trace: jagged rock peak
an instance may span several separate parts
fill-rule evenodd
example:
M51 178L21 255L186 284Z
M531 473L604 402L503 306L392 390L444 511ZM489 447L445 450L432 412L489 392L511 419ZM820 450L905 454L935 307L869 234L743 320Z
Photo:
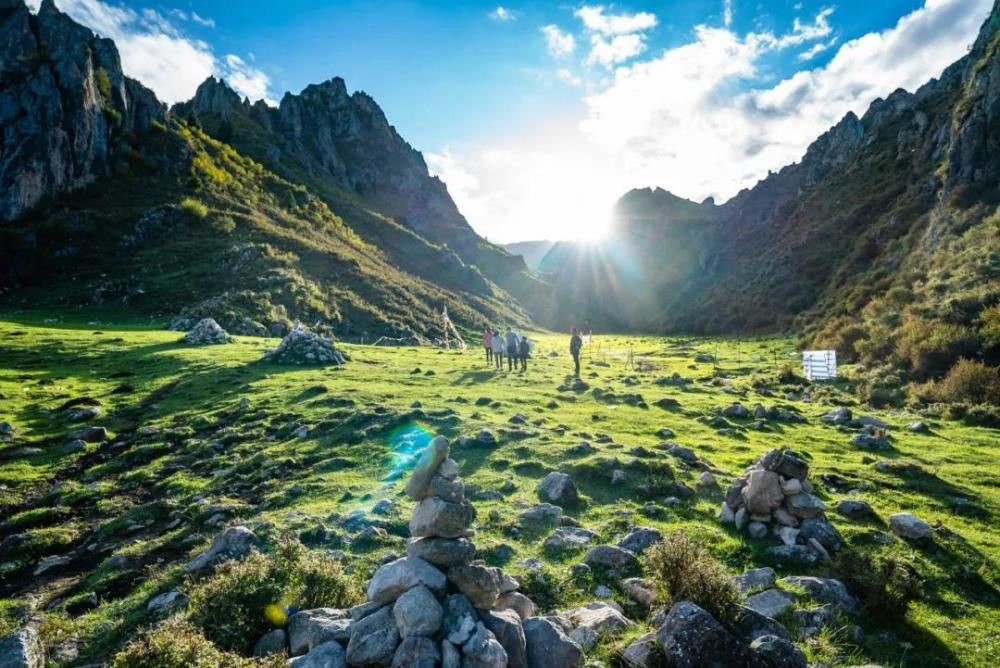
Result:
M2 115L5 136L0 148L0 222L15 219L43 198L82 186L107 172L116 136L127 132L146 131L154 119L165 119L166 110L151 91L123 75L118 52L112 40L101 38L60 11L52 0L44 0L34 19L23 0L2 0L0 15L0 80L4 81Z

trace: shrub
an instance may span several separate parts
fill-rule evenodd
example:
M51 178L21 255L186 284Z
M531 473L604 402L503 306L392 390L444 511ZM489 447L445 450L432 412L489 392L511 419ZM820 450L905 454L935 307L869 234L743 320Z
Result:
M905 320L898 331L898 338L895 345L895 354L898 360L908 365L916 374L926 377L938 377L943 374L960 358L975 351L977 346L976 337L969 328L959 325L910 317Z
M112 659L112 668L276 668L285 664L284 657L273 655L265 659L250 659L222 651L214 645L193 625L178 616L167 620L128 645Z
M741 599L738 590L724 566L711 555L706 548L696 543L683 531L673 531L648 551L649 572L668 606L684 600L692 601L722 621L730 620Z
M222 565L212 577L194 587L190 595L190 618L203 629L207 637L222 648L246 652L270 628L284 624L284 606L347 608L359 599L358 589L343 572L339 563L329 557L307 551L297 540L287 539L280 543L274 554L268 555L258 552L241 561L231 561Z
M942 402L953 403L986 404L1000 404L1000 368L989 366L981 362L962 358L954 365L943 379L934 384L928 391L932 398Z
M980 314L980 325L979 334L985 347L989 349L996 348L1000 348L1000 304L984 309Z
M209 211L208 207L200 201L194 198L186 197L181 200L180 205L181 209L190 215L199 219L203 219L208 216Z
M894 554L871 555L852 550L843 550L837 556L833 564L835 575L859 598L864 609L875 618L899 620L904 617L911 603L919 598L924 587L924 582L913 564Z

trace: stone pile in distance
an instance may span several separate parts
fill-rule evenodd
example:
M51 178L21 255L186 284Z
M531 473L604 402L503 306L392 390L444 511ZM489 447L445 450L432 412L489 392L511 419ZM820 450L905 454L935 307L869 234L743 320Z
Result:
M530 665L523 620L534 616L534 603L518 591L519 583L500 569L476 560L471 527L477 513L465 497L457 463L449 457L449 442L442 436L435 437L421 454L405 489L408 496L417 502L411 517L407 556L380 567L370 579L367 589L368 602L352 610L354 620L346 653L347 665L431 666L493 668Z
M232 341L232 337L212 318L203 318L183 337L182 341L187 344L192 345L201 345L224 344Z
M292 328L275 349L266 351L263 357L264 361L277 364L290 365L333 365L340 366L346 363L346 358L342 352L336 349L332 339L313 332L298 324Z
M839 550L844 543L837 529L825 518L825 503L813 494L814 490L808 479L809 465L793 451L772 449L759 458L727 491L720 512L720 521L734 525L739 530L745 530L754 538L763 538L771 533L783 543L769 550L777 558L796 562L815 563L822 559L828 559L831 551Z

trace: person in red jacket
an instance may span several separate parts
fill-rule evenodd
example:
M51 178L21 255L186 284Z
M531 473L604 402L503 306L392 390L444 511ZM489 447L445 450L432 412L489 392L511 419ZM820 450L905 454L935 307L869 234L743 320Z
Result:
M492 330L488 326L484 330L482 341L483 346L486 352L486 358L488 365L491 365L493 361L493 348L492 344L493 334Z

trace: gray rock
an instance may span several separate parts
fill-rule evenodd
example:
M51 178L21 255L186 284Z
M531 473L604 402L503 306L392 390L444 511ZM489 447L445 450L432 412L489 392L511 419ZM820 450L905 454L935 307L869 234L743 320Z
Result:
M606 570L618 574L625 574L639 569L639 563L633 553L617 546L601 545L590 549L585 556L584 563L593 568Z
M459 475L460 471L457 462L449 457L442 462L438 469L438 474L448 480L455 480Z
M816 608L795 610L793 614L793 619L800 635L804 637L811 637L816 635L824 628L835 628L836 622L833 606L825 605Z
M641 578L627 578L621 581L621 587L628 597L640 605L649 608L657 601L657 592L654 584L648 580Z
M843 499L837 504L836 509L837 513L847 518L857 520L874 518L875 514L871 506L865 501L858 499Z
M44 647L38 633L37 628L33 625L29 625L12 634L0 639L0 668L43 668L45 661Z
M640 554L644 552L655 544L663 541L663 535L659 530L649 527L639 527L632 530L617 543L620 547L636 554Z
M794 516L801 519L813 518L822 514L825 509L825 504L817 497L812 494L803 491L802 493L788 497L786 503L789 512Z
M656 641L656 637L654 633L648 633L633 641L622 651L621 656L625 663L630 668L656 668L661 665L661 660L660 651Z
M925 422L921 421L916 421L907 425L907 430L913 433L921 434L925 434L930 433L931 429L929 425Z
M808 662L803 652L787 639L772 635L765 635L756 639L751 643L750 648L759 659L769 668L807 668Z
M230 342L231 338L223 328L213 318L203 318L182 338L183 342L190 345L203 345L224 344Z
M385 665L391 664L400 639L391 607L386 606L353 624L350 638L347 648L347 662L352 666Z
M918 517L910 513L897 513L889 517L889 525L892 532L898 536L913 541L925 541L931 539L933 535L933 530L930 525Z
M147 611L154 615L165 615L186 608L188 603L188 597L184 594L178 591L170 591L158 595L149 600L146 607Z
M460 650L453 644L447 640L442 640L441 645L441 668L461 668L462 659Z
M369 600L376 603L385 604L393 601L410 588L419 585L423 585L438 595L444 592L446 585L446 579L443 573L432 565L421 559L413 557L405 557L394 561L379 568L369 582L367 589L367 596Z
M216 566L224 561L235 559L239 560L244 558L260 544L256 535L248 528L244 526L235 526L226 529L214 538L209 548L185 565L185 572L194 575L200 575L214 570Z
M526 640L527 664L530 668L548 668L556 666L563 668L579 668L583 665L584 655L579 645L567 636L564 630L547 617L530 617L522 621Z
M556 472L551 472L538 484L538 493L540 498L544 501L562 506L573 505L579 503L579 496L575 485L570 476L564 473Z
M482 609L491 609L500 594L501 580L500 569L474 564L451 567L448 571L447 579L463 594L470 600L474 607Z
M752 654L747 646L731 633L707 612L695 604L687 601L682 601L673 606L656 633L657 641L666 659L666 663L673 668L694 668L736 666L755 666Z
M426 494L454 503L460 503L464 498L464 485L460 479L456 478L450 480L439 475L434 475L431 480Z
M341 644L335 641L328 641L312 649L308 654L290 659L288 663L289 668L347 668L347 656Z
M314 647L332 640L342 643L348 642L350 638L350 632L353 622L348 611L329 608L319 608L297 612L290 617L287 624L288 638L291 656L297 656L307 653Z
M287 638L285 629L274 629L261 637L255 644L253 650L253 655L257 657L263 657L272 654L285 654L287 645ZM343 651L341 647L341 655Z
M768 567L749 570L733 578L734 582L742 593L757 590L768 589L774 587L776 579L775 569Z
M403 639L397 648L392 660L391 668L435 668L440 665L441 655L436 642L430 638L421 636L410 636Z
M501 610L512 610L516 612L522 620L535 615L536 607L533 601L521 592L509 592L500 595L494 605L494 609Z
M772 588L752 595L748 597L744 604L748 608L773 619L793 608L795 603L795 597L791 594L776 588Z
M856 615L860 613L860 604L857 598L852 595L844 584L837 579L808 576L791 576L782 579L781 582L786 584L800 587L806 591L810 597L824 603L830 604L847 614Z
M563 515L563 509L559 506L554 505L547 503L542 503L528 509L520 514L518 519L522 524L545 523L555 523L559 521Z
M453 538L462 537L475 519L476 515L474 507L466 501L459 503L448 502L434 497L426 497L419 502L413 512L409 525L411 537L436 537Z
M748 513L755 515L769 515L773 509L779 506L786 497L782 491L778 474L771 470L754 469L747 476L746 485L741 491L741 496Z
M837 407L822 416L821 420L827 424L836 425L841 425L849 423L853 417L852 411L845 407Z
M762 522L756 521L751 521L747 527L747 531L750 536L755 539L760 539L768 535L768 526Z
M543 541L543 547L546 551L555 552L559 552L583 549L589 545L593 540L597 538L597 534L587 529L574 527L559 527Z
M773 635L790 640L789 632L779 623L773 619L743 606L737 615L732 630L746 642L751 642L757 638L766 635Z
M481 618L484 625L495 637L505 651L509 668L527 668L526 642L520 615L512 610L493 610L482 612Z
M406 494L417 502L427 496L431 480L437 473L440 466L448 456L449 450L448 440L442 436L436 436L421 453L407 482L405 489Z
M56 569L69 564L72 562L72 557L65 555L51 555L40 560L33 572L34 577L39 576L53 569Z
M447 567L469 563L475 556L475 545L469 540L465 538L450 539L430 537L426 538L412 538L407 543L407 552L408 556L420 558L436 566Z
M767 553L776 560L782 563L808 566L817 564L820 559L820 555L812 549L803 545L781 545L773 547L767 549Z
M594 632L599 637L613 636L621 633L633 627L634 623L625 616L620 607L616 603L603 601L596 601L583 606L566 611L564 615L575 629L585 628Z
M478 616L470 600L464 594L451 594L445 600L443 607L443 634L449 642L461 646L466 642L473 631L478 620Z
M827 520L821 516L802 520L799 526L800 533L799 535L801 539L807 541L814 539L818 542L826 549L830 551L836 551L841 549L844 544L843 538L835 527Z
M463 646L463 668L506 668L508 658L505 650L493 633L488 630L483 623L479 622L472 634Z
M393 608L393 614L401 637L405 638L413 635L430 637L437 633L442 624L443 610L433 593L422 585L418 585L403 593L396 601Z

